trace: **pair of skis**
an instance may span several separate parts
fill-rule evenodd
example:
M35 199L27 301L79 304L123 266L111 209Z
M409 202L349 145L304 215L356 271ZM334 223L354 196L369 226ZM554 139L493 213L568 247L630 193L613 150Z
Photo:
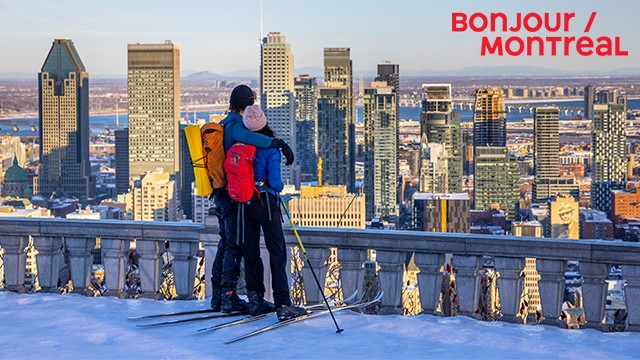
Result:
M201 333L205 332L218 330L224 328L236 325L243 324L260 320L271 316L275 314L275 312L268 313L255 316L250 316L243 318L216 325L209 327L203 328L196 330L197 333ZM322 310L327 308L322 304L313 305L304 307L307 312L317 310ZM345 299L340 301L340 302L348 305L350 303L354 300L357 294L357 290L349 297ZM336 307L332 308L335 309Z
M201 310L195 310L161 314L157 314L133 317L129 317L128 320L139 320L158 319L170 317L191 315L210 314L212 315L190 317L186 318L145 324L138 324L137 327L156 327L205 320L232 317L246 315L246 313L238 312L226 313L222 313L208 309ZM275 313L271 312L272 313L263 314L258 316L248 317L245 319L256 319L251 321L259 320ZM356 291L348 298L340 301L344 303L349 303L354 300L358 292ZM320 308L324 308L324 306L319 304L311 306L305 308L305 310L314 310Z
M315 305L304 308L309 312L305 315L282 321L264 327L225 342L225 344L229 344L272 330L298 322L326 314L332 311L334 312L368 307L381 301L383 293L379 293L376 297L369 301L362 301L362 298L354 303L349 304L356 296L357 292L348 298L342 301L348 305L333 307L330 310L322 305ZM152 327L168 325L202 320L229 317L243 315L238 313L217 313L212 315L175 320L149 324L139 324L138 327ZM261 314L263 315L247 317L208 327L196 330L196 333L201 333L213 331L232 326L256 321L271 317L274 313ZM131 320L138 320L198 314L213 312L210 310L197 310L174 313L143 316L128 318Z

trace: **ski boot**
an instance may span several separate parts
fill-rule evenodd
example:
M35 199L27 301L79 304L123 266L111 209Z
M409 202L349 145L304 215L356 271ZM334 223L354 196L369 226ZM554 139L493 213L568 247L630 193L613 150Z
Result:
M221 308L221 289L217 288L218 289L214 288L212 291L212 296L210 306L213 312L220 312Z
M307 314L306 310L300 307L292 305L281 305L277 310L277 317L279 321L283 321L287 320Z
M251 316L255 316L268 313L275 312L275 308L274 304L264 299L264 294L256 293L258 292L248 291L249 301L249 312Z
M223 293L221 300L221 312L224 313L245 313L245 314L249 312L249 304L245 301L239 298L235 290L228 290Z

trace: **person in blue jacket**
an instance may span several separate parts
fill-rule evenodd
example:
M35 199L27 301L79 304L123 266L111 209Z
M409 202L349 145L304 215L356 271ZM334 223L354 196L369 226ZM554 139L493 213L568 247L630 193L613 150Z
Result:
M245 205L244 224L244 241L242 250L245 263L245 277L251 316L276 311L279 320L281 321L305 314L305 310L291 304L286 264L287 266L287 253L282 226L282 218L279 205L278 194L284 187L281 175L281 153L275 148L257 148L254 163L254 177L259 192ZM276 136L267 124L266 117L258 105L253 105L246 108L243 118L244 125L250 130L271 138ZM269 254L269 261L271 273L274 304L265 300L264 267L260 252L260 232L261 228L264 234L265 244Z
M237 296L236 289L237 283L240 272L240 266L241 254L236 232L237 222L237 203L231 199L226 189L217 190L213 195L214 203L214 212L218 219L220 238L214 260L211 279L212 287L211 309L226 312L248 312L248 304ZM239 85L233 89L230 98L229 113L221 122L224 127L224 149L226 153L231 146L237 142L241 142L253 145L259 148L270 148L276 152L282 151L286 159L286 165L291 165L294 160L294 155L291 149L283 140L250 131L243 124L242 115L246 107L254 104L256 94L247 85Z

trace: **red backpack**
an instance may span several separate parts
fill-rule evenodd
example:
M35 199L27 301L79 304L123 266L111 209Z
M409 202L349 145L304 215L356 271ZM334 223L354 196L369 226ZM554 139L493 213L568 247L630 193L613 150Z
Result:
M237 202L246 203L253 197L253 194L258 192L254 178L254 160L256 152L256 147L254 146L242 143L235 143L227 152L224 164L224 168L227 180L227 190L231 198Z

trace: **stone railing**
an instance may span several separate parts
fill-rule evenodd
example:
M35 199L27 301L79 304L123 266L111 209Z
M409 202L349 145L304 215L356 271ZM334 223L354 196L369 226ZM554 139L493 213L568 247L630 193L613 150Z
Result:
M407 252L415 252L415 263L420 269L418 276L421 304L425 313L433 313L437 307L443 279L441 268L448 253L455 268L460 312L471 316L477 306L480 287L479 273L485 255L492 256L500 276L498 283L504 321L516 322L523 280L520 275L526 258L536 258L540 280L538 284L545 322L558 324L565 284L564 275L567 260L579 261L583 280L582 288L587 326L599 327L604 315L610 265L620 265L625 280L629 330L640 331L640 244L616 241L570 240L413 232L299 228L310 260L322 283L327 269L325 263L331 247L338 249L344 295L363 288L364 270L362 266L370 249L376 250L376 259L380 268L378 275L385 294L382 305L389 312L401 309L403 267ZM166 241L170 241L170 250L174 256L173 265L176 290L181 298L190 298L196 274L196 254L201 243L205 247L206 285L209 285L210 271L217 244L217 221L209 216L204 226L185 223L162 223L49 219L0 219L0 245L4 250L5 289L18 292L23 291L26 255L23 250L31 238L38 252L37 265L40 284L44 291L56 291L61 245L64 240L69 253L69 265L75 291L83 293L89 284L93 259L91 255L96 239L100 238L106 285L110 290L106 295L119 295L124 286L130 243L135 239L138 256L142 296L157 297L161 280L161 256ZM320 293L306 265L303 270L307 302L320 302ZM288 246L298 245L292 231L285 229ZM265 274L266 285L270 284L270 274ZM269 256L263 248L263 258L266 262Z
M538 284L545 323L558 324L565 285L564 275L568 260L580 261L580 274L584 280L582 287L587 326L598 328L604 316L607 287L606 281L611 265L621 265L624 278L628 284L625 289L630 331L640 331L640 244L617 241L576 240L438 233L414 232L395 232L370 230L302 229L300 233L310 260L315 268L324 270L323 263L329 247L337 247L342 266L343 290L347 293L362 287L363 271L360 265L366 258L368 249L376 249L380 281L385 294L382 303L386 308L400 308L403 268L406 251L415 252L415 263L420 269L418 276L421 303L425 313L433 313L437 307L443 276L441 270L446 254L452 254L452 262L457 272L457 287L460 312L466 315L472 315L478 306L478 296L480 289L479 273L483 265L483 257L487 255L494 257L496 270L501 274L497 282L500 294L503 320L514 322L519 309L522 284L521 272L525 264L525 258L536 258L540 280ZM306 285L308 301L319 301L319 293L316 288ZM296 245L292 232L287 230L288 245Z
M135 239L142 296L156 297L161 283L161 255L165 248L165 242L170 241L170 251L174 257L173 264L175 288L179 297L186 298L191 297L195 277L197 260L194 256L205 233L202 225L175 223L155 223L151 222L75 220L57 219L0 219L0 245L4 250L5 289L23 293L27 255L24 250L31 239L37 252L37 272L41 291L58 292L58 277L62 259L61 253L63 241L68 251L70 276L76 292L84 293L89 285L94 260L92 255L97 239L100 239L105 284L109 290L106 295L118 296L123 291L128 263L130 244Z

